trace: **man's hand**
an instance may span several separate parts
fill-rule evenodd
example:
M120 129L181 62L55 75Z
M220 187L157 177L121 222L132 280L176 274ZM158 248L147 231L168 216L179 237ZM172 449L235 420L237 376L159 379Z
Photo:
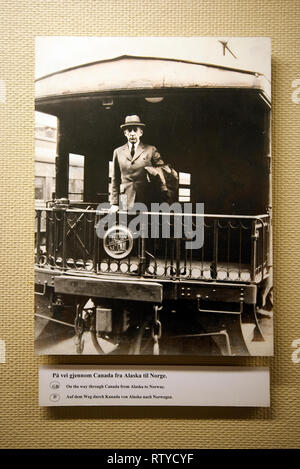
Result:
M119 206L117 205L111 205L110 210L109 208L109 213L111 214L115 213L119 210Z
M156 168L152 166L146 166L145 168L146 172L153 176L157 176L158 172Z

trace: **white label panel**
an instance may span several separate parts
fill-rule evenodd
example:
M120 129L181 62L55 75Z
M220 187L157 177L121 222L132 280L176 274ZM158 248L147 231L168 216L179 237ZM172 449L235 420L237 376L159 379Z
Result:
M39 369L39 406L46 406L251 406L268 407L270 403L269 382L269 368L263 367L202 366L191 366L119 366L115 367L109 366L47 366L41 365Z

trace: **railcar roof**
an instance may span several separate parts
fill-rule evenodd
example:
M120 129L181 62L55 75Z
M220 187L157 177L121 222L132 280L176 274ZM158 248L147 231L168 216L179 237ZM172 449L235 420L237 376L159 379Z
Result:
M37 103L41 100L61 97L67 97L79 95L104 94L126 91L168 90L174 88L230 88L253 89L260 90L270 101L270 83L265 76L254 71L242 70L204 63L165 58L129 56L124 55L116 58L86 64L56 72L36 80L35 91Z

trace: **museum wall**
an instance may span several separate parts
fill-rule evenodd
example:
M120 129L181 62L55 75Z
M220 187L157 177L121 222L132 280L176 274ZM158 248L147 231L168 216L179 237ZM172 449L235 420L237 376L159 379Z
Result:
M300 4L298 0L250 0L246 1L196 0L132 0L126 1L60 0L3 0L1 4L0 31L1 65L0 69L1 89L0 113L1 203L0 245L1 260L0 339L5 342L6 354L0 366L0 448L299 448L300 396L300 355L297 350L300 344L299 281L300 257L299 222L300 178L299 174L300 128L300 62ZM63 36L266 36L272 39L272 116L274 276L274 330L275 350L274 357L228 357L216 358L158 356L153 358L104 356L40 357L34 355L34 285L33 262L34 228L34 36ZM267 408L103 407L42 408L38 406L38 365L43 364L91 364L96 365L133 364L173 364L270 366L271 376L271 407Z

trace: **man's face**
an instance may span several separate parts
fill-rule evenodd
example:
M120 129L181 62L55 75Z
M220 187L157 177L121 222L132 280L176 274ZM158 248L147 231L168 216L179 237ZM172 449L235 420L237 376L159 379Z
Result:
M136 143L140 138L143 134L143 130L140 127L134 126L130 127L128 127L124 130L124 134L126 137L129 143Z

